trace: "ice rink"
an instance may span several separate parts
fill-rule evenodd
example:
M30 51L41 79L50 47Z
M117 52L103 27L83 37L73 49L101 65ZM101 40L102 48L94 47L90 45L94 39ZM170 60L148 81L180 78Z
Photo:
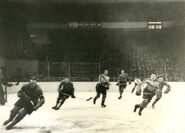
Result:
M171 85L172 91L168 94L163 94L162 98L156 105L155 109L151 109L151 102L148 106L143 112L143 116L138 116L138 114L133 112L134 105L141 102L142 98L130 93L130 89L126 89L122 100L117 100L118 92L109 91L108 93L106 102L107 108L101 108L100 103L102 99L98 99L96 105L93 105L92 101L84 101L77 98L82 98L86 99L90 97L94 97L96 93L94 92L76 92L76 99L69 98L64 104L60 110L56 111L51 109L52 106L55 105L57 94L56 92L45 92L46 103L37 111L26 117L11 130L6 131L2 124L9 116L10 111L13 105L18 98L15 93L8 95L8 103L4 106L0 106L0 125L1 123L0 133L117 133L121 132L130 133L184 133L185 131L185 87L184 89L185 83L172 83Z

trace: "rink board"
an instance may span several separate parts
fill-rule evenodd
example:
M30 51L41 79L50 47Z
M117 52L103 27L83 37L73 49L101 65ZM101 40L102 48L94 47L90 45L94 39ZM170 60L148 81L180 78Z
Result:
M75 91L80 92L93 92L95 91L95 87L97 83L98 82L74 82ZM61 83L59 82L38 82L39 86L40 85L44 92L55 92L57 90L58 86ZM16 93L22 86L23 85L28 82L19 82L21 83L17 86L8 87L7 89L8 93ZM118 86L116 86L116 82L111 82L110 88L109 91L113 92L117 92L118 90ZM175 86L173 85L177 86L182 87L180 86L185 86L185 82L169 82L170 85ZM130 85L128 84L126 89L124 90L127 91L128 91L132 89L134 85L134 83L133 83ZM13 84L15 84L14 82Z

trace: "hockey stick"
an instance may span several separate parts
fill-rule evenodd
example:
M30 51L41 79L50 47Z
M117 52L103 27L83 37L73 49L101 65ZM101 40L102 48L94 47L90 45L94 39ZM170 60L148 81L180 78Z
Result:
M89 97L88 99L78 98L77 99L84 101L89 101L94 97ZM64 95L71 96L71 95L64 93L63 92Z
M88 99L78 98L77 99L84 101L89 101L94 97L89 97Z

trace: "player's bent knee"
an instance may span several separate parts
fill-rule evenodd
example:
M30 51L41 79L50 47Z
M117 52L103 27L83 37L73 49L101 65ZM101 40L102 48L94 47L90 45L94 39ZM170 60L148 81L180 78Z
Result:
M100 96L100 94L98 94L97 93L96 98L99 98Z

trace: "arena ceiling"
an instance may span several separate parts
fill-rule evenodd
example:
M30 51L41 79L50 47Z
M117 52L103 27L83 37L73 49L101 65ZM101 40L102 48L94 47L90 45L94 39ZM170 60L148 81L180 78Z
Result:
M135 2L133 3L138 2L146 2L150 3L151 1L151 3L160 2L185 2L185 0L5 0L3 1L18 2L45 2L60 3L83 3L81 4L86 3L118 3L131 2Z

